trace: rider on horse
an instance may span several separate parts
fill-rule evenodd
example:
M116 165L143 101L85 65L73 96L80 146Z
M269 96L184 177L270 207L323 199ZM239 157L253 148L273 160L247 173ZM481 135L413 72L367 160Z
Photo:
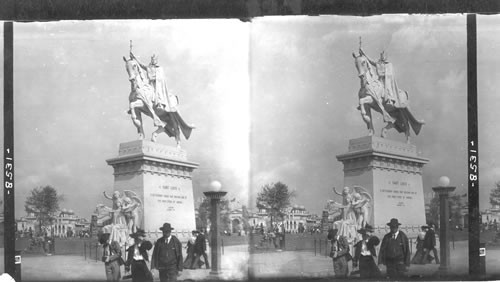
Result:
M158 61L158 56L152 55L150 64L146 66L146 65L142 63L130 52L130 57L136 61L140 67L146 71L148 77L149 83L154 89L154 93L155 93L153 101L155 107L158 107L167 111L172 111L175 105L171 105L167 89L163 67L159 66Z
M392 63L388 62L386 51L381 51L379 60L376 62L369 57L363 50L360 46L359 53L367 59L369 63L375 67L379 80L384 87L384 91L382 97L383 103L398 108L406 108L408 101L407 93L399 89L396 82L394 71Z
M151 140L155 143L157 135L164 132L170 137L175 137L176 142L178 147L180 147L180 138L181 132L187 140L195 127L191 124L186 123L180 114L177 108L178 102L177 96L168 93L163 69L158 63L158 56L152 55L150 64L146 66L137 60L130 49L130 60L124 58L129 75L129 79L132 84L132 91L129 98L130 102L130 111L134 124L137 128L141 139L143 138L144 134L140 117L141 110L153 118L155 127L159 127L153 133ZM136 110L142 107L146 107L147 109Z

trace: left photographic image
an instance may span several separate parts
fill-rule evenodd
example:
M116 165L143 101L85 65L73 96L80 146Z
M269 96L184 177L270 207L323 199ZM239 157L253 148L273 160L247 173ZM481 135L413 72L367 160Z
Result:
M23 281L80 281L85 280L116 281L129 278L133 281L176 280L218 278L235 280L246 279L248 254L246 227L242 214L248 201L249 139L249 82L248 75L249 37L248 24L237 20L179 20L147 21L77 21L13 23L14 126L16 185L15 197L16 249L22 257L21 276Z

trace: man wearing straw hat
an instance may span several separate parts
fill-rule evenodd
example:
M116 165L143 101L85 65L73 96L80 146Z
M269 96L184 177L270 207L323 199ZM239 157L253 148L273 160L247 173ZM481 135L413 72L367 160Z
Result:
M105 270L107 281L119 281L121 277L120 268L121 265L124 264L123 258L121 256L121 249L119 243L115 241L110 242L110 235L111 231L106 225L103 229L103 233L99 235L99 242L103 248L103 253L102 260L105 264Z
M349 274L348 261L352 258L349 252L349 245L348 241L346 237L338 234L338 229L329 229L327 237L331 244L331 249L330 256L333 261L333 266L336 278L347 278L348 274Z
M183 268L182 245L176 236L171 235L171 231L175 228L171 227L170 223L164 223L160 229L163 233L163 237L158 239L155 244L152 257L151 268L154 269L158 269L161 282L173 281L177 281L177 277Z
M380 239L378 237L371 235L374 231L370 225L366 224L365 227L358 230L358 233L362 234L362 239L355 244L354 249L353 267L355 268L359 266L359 273L361 278L375 278L380 277L381 273L374 259L377 256L376 253L375 247L380 243Z
M387 276L390 278L402 278L410 264L410 260L409 241L405 233L399 230L399 225L401 225L396 218L392 218L387 224L390 228L390 232L384 236L380 249L379 260L379 264L385 264L387 268Z
M125 269L127 272L131 270L131 277L133 282L152 282L153 280L152 274L148 268L147 263L149 260L148 252L147 251L151 249L152 245L150 241L144 240L146 236L144 231L138 228L136 232L128 235L134 239L134 244L127 249L127 260L125 263Z

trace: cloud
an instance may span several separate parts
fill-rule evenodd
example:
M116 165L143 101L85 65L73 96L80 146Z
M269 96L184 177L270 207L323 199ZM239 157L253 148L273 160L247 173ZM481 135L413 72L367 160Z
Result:
M464 85L466 77L466 71L464 70L450 70L444 78L438 80L438 85L445 88L445 89L452 90L459 90L463 92L462 86Z
M274 183L279 181L283 181L291 176L296 175L304 170L303 169L302 162L297 159L293 159L295 160L290 160L279 165L270 170L264 170L257 173L252 177L252 188L260 190L260 187L266 184L270 183Z

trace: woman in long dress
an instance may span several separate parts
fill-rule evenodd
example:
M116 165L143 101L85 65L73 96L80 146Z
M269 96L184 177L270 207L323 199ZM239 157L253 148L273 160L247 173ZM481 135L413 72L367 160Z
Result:
M198 231L192 231L192 235L189 239L186 248L187 255L184 261L183 265L185 269L195 269L199 267L198 264L193 263L193 259L194 261L196 256L195 256L194 252L195 250L194 245L197 235Z
M424 250L423 245L425 234L426 234L427 226L422 226L421 229L422 230L418 235L416 245L416 252L414 256L411 261L412 264L425 264L424 259Z

